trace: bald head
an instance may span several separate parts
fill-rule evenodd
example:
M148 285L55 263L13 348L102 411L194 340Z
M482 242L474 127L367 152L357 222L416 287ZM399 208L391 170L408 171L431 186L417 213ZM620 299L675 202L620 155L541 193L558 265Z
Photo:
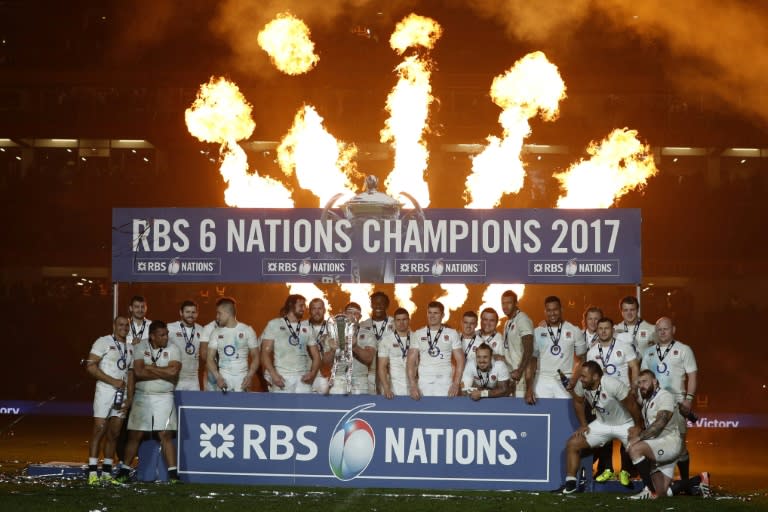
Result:
M662 317L657 320L656 325L656 331L659 342L661 345L665 345L669 343L674 339L675 329L672 319L668 317Z

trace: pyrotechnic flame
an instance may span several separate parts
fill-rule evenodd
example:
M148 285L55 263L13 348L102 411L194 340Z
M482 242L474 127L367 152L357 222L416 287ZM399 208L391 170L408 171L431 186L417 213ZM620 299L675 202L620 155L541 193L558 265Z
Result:
M412 300L412 295L413 289L419 284L413 283L398 283L394 285L394 294L398 307L401 307L408 311L410 315L413 315L416 310L417 306Z
M222 77L216 78L212 76L209 82L201 85L197 97L190 108L185 110L185 120L190 134L202 141L223 144L230 143L246 139L250 136L255 128L255 122L251 119L252 108L235 84Z
M390 39L390 45L400 56L409 48L420 46L431 50L442 34L442 28L435 20L412 13L398 23Z
M396 68L399 80L387 98L386 109L391 114L380 134L381 143L391 142L395 152L394 165L393 169L385 181L387 193L396 197L405 190L410 194L424 207L428 206L430 201L428 187L424 177L429 155L423 135L429 131L428 123L429 109L434 99L430 82L431 70L430 61L425 57L413 55L407 57ZM438 23L431 19L415 15L411 15L399 23L389 43L399 55L410 47L421 46L430 50L441 35L442 30Z
M649 148L637 139L637 131L625 128L615 130L599 143L591 143L587 151L592 156L587 160L583 159L571 166L567 171L553 175L560 181L565 194L560 196L557 203L557 208L608 208L620 197L633 189L644 186L649 178L658 172L652 155Z
M273 208L292 207L294 204L289 190L277 180L248 172L247 156L238 141L248 138L256 127L251 117L251 107L235 84L223 78L212 78L208 83L202 85L195 101L185 112L185 119L189 132L201 141L220 143L221 164L220 171L228 187L225 193L225 201L229 206Z
M283 173L289 176L295 172L300 185L318 197L320 206L324 206L335 194L342 192L354 195L354 188L350 179L357 174L353 160L357 152L357 147L337 141L323 126L323 119L312 106L306 105L296 113L293 125L278 147L278 160Z
M307 312L309 308L309 302L315 298L322 298L326 305L326 314L331 314L331 305L328 301L326 293L314 284L312 283L286 283L289 294L298 294L304 296L306 300Z
M319 56L314 53L314 44L310 37L310 31L307 25L301 20L288 13L282 13L266 25L258 35L258 44L270 57L275 66L281 71L290 75L298 75L309 71L319 62Z
M449 284L440 284L440 286L444 291L444 293L440 295L438 299L445 307L445 311L443 321L447 322L452 312L457 310L463 306L467 299L468 295L468 288L466 285L458 283L451 283Z
M542 52L532 52L516 62L506 73L495 78L490 91L492 99L503 110L498 118L503 128L503 138L488 136L488 146L473 159L472 171L466 180L465 197L468 201L467 208L492 208L499 205L503 195L518 192L523 186L525 171L520 156L524 140L531 132L529 120L539 114L544 120L551 121L557 117L559 102L565 98L565 85L555 65L550 62Z
M370 312L370 296L373 290L373 284L363 283L342 283L340 286L341 290L349 294L350 296L350 302L356 302L361 306L363 318L366 318Z
M493 308L498 313L500 318L504 316L504 315L501 305L501 296L504 291L509 290L513 290L518 296L518 300L524 296L525 284L503 284L495 283L488 285L482 297L482 304L477 312L478 316L482 310L489 307Z

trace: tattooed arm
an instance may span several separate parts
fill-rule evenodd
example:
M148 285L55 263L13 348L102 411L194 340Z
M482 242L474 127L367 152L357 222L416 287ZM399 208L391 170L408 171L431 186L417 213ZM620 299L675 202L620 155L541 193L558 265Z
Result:
M638 438L640 441L648 439L652 439L658 437L672 417L672 411L662 410L657 413L655 421L639 434Z

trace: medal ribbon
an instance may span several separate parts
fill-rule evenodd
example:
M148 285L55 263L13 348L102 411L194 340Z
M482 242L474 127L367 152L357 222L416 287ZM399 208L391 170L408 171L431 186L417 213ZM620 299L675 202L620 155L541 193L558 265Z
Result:
M130 326L133 338L136 339L141 340L146 326L146 320L142 320L142 325L141 330L137 332L135 328L135 326L133 320L130 321Z
M547 324L547 328L549 335L550 338L553 343L554 346L558 346L561 337L562 331L562 322L561 322L558 327L557 334L556 338L555 335L549 324Z
M117 350L118 350L119 354L119 360L120 360L124 361L127 365L126 357L128 349L126 347L124 352L120 347L120 343L123 343L123 346L125 346L125 342L118 342L115 336L113 334L112 338Z
M296 340L296 345L300 344L299 343L299 337L298 332L300 329L300 322L297 322L296 330L295 331L293 327L286 316L284 320L290 332L290 338Z
M603 355L603 348L602 343L598 343L598 349L600 358L603 363L603 367L606 367L608 365L610 357L614 348L616 340L613 338L609 348L608 348L604 358Z
M488 384L490 380L490 371L486 372L481 372L480 368L476 368L477 376L477 378L480 383L480 387L485 388Z
M661 350L658 344L656 345L656 349L660 364L664 359L667 356L675 341L673 340L667 347L664 352L662 356L662 354Z
M180 325L185 342L185 352L189 347L193 345L192 341L194 340L195 330L194 324L191 329L191 332L189 338L187 335L185 326L184 322L180 322Z
M434 349L436 346L439 340L440 334L442 333L444 326L441 325L440 329L437 332L434 341L433 340L431 336L431 332L429 327L427 327L427 334L429 347L430 351Z
M401 350L403 359L407 358L407 351L408 347L410 344L410 332L408 332L406 340L406 345L403 344L402 340L397 332L395 332L395 337L397 342L398 342L400 349Z
M377 341L381 341L381 339L383 336L388 322L388 318L386 318L383 323L381 328L381 332L378 331L376 327L376 323L372 320L371 322L375 337Z
M476 335L472 337L472 338L466 349L464 350L465 354L465 358L468 357L468 353L469 354L474 343L476 339Z

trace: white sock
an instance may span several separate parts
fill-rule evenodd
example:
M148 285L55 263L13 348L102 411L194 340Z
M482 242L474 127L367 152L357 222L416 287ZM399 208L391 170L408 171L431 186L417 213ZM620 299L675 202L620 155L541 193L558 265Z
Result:
M89 457L88 461L88 465L90 466L97 465L98 463L98 457Z

